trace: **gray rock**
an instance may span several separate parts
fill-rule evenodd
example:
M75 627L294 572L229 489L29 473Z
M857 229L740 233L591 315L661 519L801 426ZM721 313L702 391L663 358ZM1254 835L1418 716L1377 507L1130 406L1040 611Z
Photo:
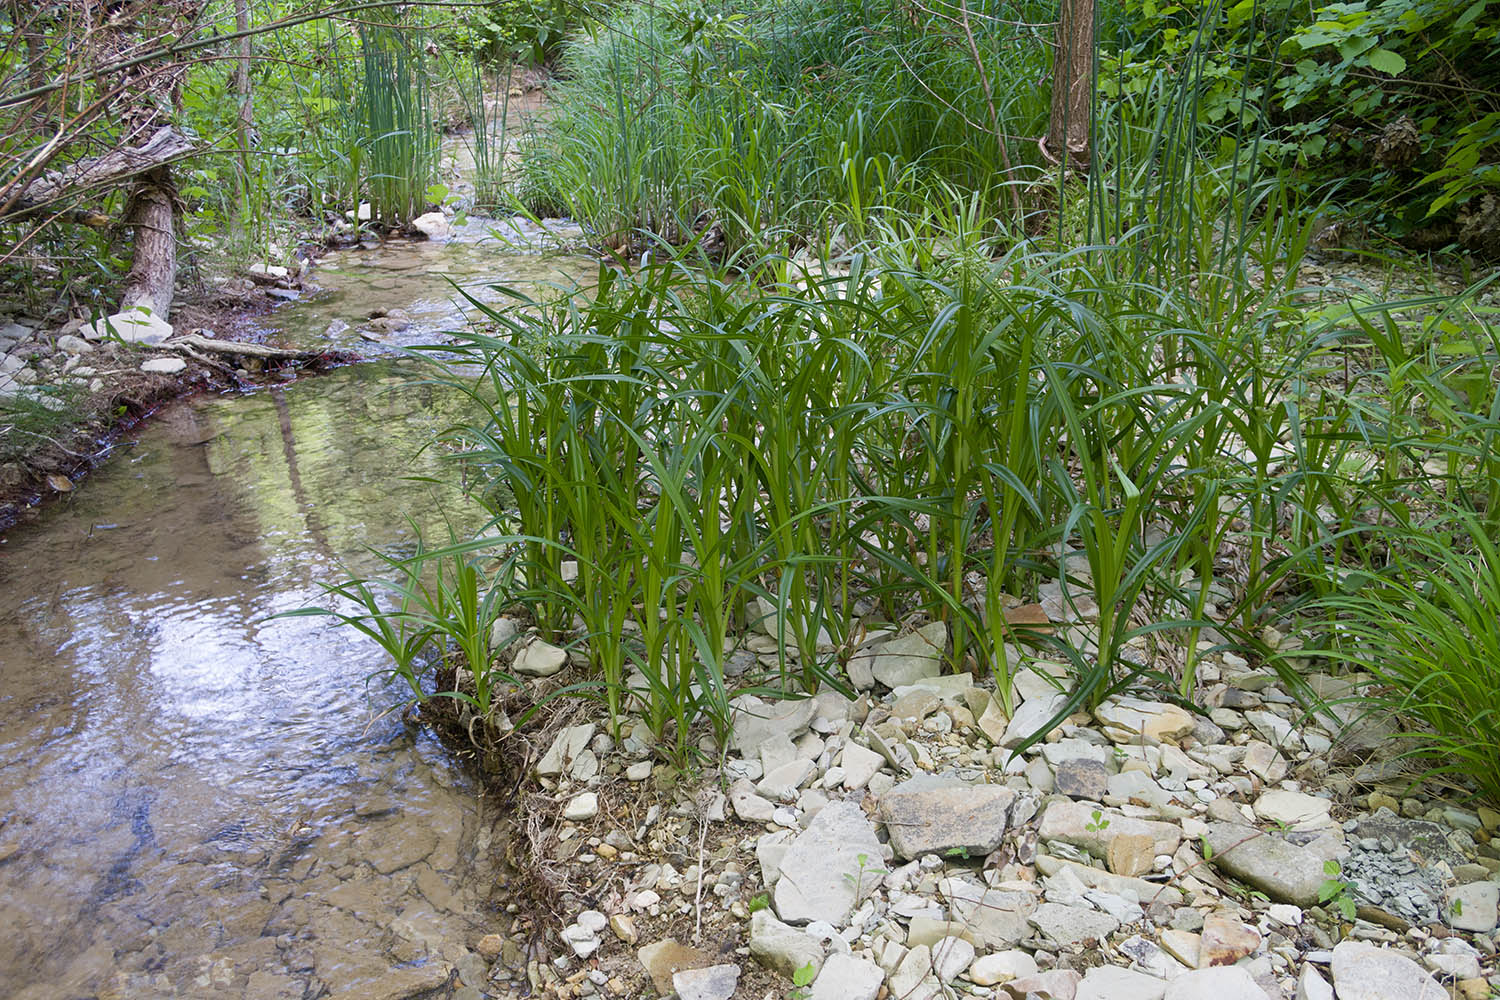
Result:
M1167 986L1164 1000L1267 1000L1267 994L1256 982L1248 970L1239 966L1222 966L1187 972L1173 979Z
M1094 713L1106 735L1117 742L1132 744L1174 741L1192 733L1194 728L1194 718L1191 713L1174 705L1128 697L1117 697L1104 702Z
M1088 940L1102 940L1119 928L1119 923L1114 918L1100 912L1054 903L1044 903L1029 917L1029 922L1039 930L1044 936L1060 945L1079 944Z
M754 785L746 779L739 779L731 786L729 794L730 803L736 815L745 822L763 823L771 821L775 811L775 804L758 794Z
M1086 803L1055 801L1043 813L1038 835L1040 839L1058 841L1080 847L1101 858L1106 857L1109 842L1120 835L1135 835L1151 837L1156 855L1169 855L1175 852L1182 839L1181 828L1176 824L1137 819L1109 809L1100 810Z
M963 878L946 878L940 884L940 891L947 900L953 916L984 946L993 949L1007 949L1030 936L1029 917L1037 910L1038 901L1031 892L988 888Z
M1000 746L1007 749L1015 748L1042 729L1062 707L1068 696L1061 692L1050 691L1027 699L1016 710L1015 714L1009 720L999 742Z
M1262 891L1274 900L1306 907L1318 904L1320 887L1328 879L1323 859L1313 852L1251 827L1231 823L1215 822L1208 825L1206 840L1211 852L1210 863Z
M87 353L95 350L94 345L80 337L73 335L64 335L57 338L56 345L59 349L71 355L77 355Z
M565 728L559 733L537 765L537 774L544 777L555 777L571 767L573 763L587 747L597 729L595 724L590 723Z
M866 675L892 689L916 683L926 678L940 676L948 638L947 623L933 622L908 635L873 644L857 652L850 660L849 671L852 678Z
M941 939L930 948L935 973L941 982L950 983L966 970L974 960L976 953L975 946L963 937L949 936Z
M1333 986L1339 1000L1446 1000L1448 993L1432 977L1413 961L1399 954L1362 942L1345 940L1333 948L1332 963Z
M1128 899L1133 899L1144 905L1156 902L1171 906L1179 906L1183 900L1182 892L1172 885L1154 883L1135 877L1119 875L1064 859L1038 853L1035 861L1037 869L1044 875L1052 875L1065 868L1087 887L1100 889ZM1190 914L1196 911L1181 911Z
M769 910L761 909L752 914L749 945L750 954L763 966L789 979L800 969L810 966L816 971L823 966L824 952L820 943L810 935L777 919Z
M907 953L891 976L889 987L891 996L911 1000L934 1000L942 996L943 988L934 975L930 950L927 945L918 945Z
M1275 789L1263 792L1253 805L1257 818L1267 822L1277 823L1300 830L1305 830L1329 826L1333 822L1330 816L1331 801L1304 793Z
M1305 962L1298 980L1295 1000L1335 1000L1333 989L1310 962Z
M1454 929L1486 934L1494 931L1497 925L1497 906L1500 902L1500 885L1492 881L1470 883L1452 888L1446 893L1443 909L1443 916L1446 923Z
M828 958L813 985L807 1000L875 1000L884 981L884 973L878 966L867 960L846 954L834 954Z
M782 859L773 897L776 910L783 920L794 924L823 919L839 927L859 902L875 888L883 869L883 856L874 829L857 804L844 801L831 803L820 811L806 830L793 841Z
M1100 801L1108 790L1109 774L1104 764L1094 759L1075 758L1059 762L1054 775L1054 785L1056 792L1077 799Z
M82 327L80 332L87 340L99 340L114 336L128 343L160 344L173 334L172 326L146 308L136 308L122 311Z
M573 797L565 806L562 814L564 819L575 822L581 822L593 818L599 811L597 794L593 792L585 792Z
M879 816L889 836L891 846L898 857L912 859L928 854L962 853L968 856L985 856L998 847L1005 833L1008 809L1017 792L1001 785L971 784L956 778L922 775L897 785L881 798Z
M1164 981L1153 976L1123 968L1108 966L1101 966L1089 970L1078 984L1075 996L1076 1000L1162 1000L1167 986Z
M844 769L842 785L846 790L853 791L864 788L875 774L885 762L880 754L859 744L850 742L844 747L840 759L840 764Z
M1036 974L1039 970L1035 960L1028 952L1017 950L1009 950L980 956L971 965L968 971L968 978L977 985L986 986L1002 984L1011 980Z
M743 756L758 757L760 743L779 735L793 740L807 730L817 711L817 702L812 699L787 700L768 703L752 696L740 696L733 700L732 731L730 749Z
M740 973L739 966L732 964L721 964L702 968L679 971L673 974L673 986L680 1000L730 1000L734 995Z
M511 667L517 673L530 676L543 677L551 676L559 672L567 662L567 653L562 649L539 639L532 639L517 652Z
M144 372L158 374L178 374L187 368L187 362L180 358L173 358L163 357L150 359L141 363L140 370Z

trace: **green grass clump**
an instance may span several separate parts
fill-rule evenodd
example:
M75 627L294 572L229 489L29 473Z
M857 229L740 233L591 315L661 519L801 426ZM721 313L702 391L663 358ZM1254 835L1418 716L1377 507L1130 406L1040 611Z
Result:
M730 249L777 250L824 224L865 226L867 209L920 204L928 190L943 183L984 194L990 204L1011 211L1002 183L1004 165L1036 164L1035 147L1021 137L1038 134L1046 112L1045 93L1030 84L1045 73L1050 58L1041 29L1009 22L1047 20L1024 4L989 4L974 13L977 63L956 24L940 18L918 25L906 8L797 0L754 0L709 12L690 4L628 6L565 54L553 92L555 113L529 148L518 192L534 211L572 215L613 245L639 228L681 243L710 224L719 226Z

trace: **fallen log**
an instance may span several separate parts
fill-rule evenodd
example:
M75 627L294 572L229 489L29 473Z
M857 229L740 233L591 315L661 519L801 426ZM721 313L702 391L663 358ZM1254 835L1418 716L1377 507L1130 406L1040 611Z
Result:
M163 167L196 151L194 142L169 125L158 130L141 146L118 148L102 155L50 171L28 183L10 198L0 215L1 220L34 212L71 195L93 189L115 187L138 176Z
M154 347L162 349L170 349L184 354L194 350L215 354L249 357L267 361L291 361L306 363L328 359L330 352L325 349L293 349L253 343L212 339L196 334L177 335Z

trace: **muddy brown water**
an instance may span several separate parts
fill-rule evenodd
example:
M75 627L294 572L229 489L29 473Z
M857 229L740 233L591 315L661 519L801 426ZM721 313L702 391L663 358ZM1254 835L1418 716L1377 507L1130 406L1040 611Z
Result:
M266 619L322 600L319 582L377 568L367 549L411 546L408 513L432 536L476 528L455 492L402 478L437 474L440 450L420 451L434 432L460 415L458 398L413 382L410 362L385 359L260 392L174 404L115 452L70 498L0 541L0 927L0 995L12 997L403 997L436 987L438 996L507 995L485 985L485 963L470 949L497 924L492 842L504 826L431 734L402 720L400 687L372 674L386 665L377 646L320 618ZM461 238L450 245L350 252L333 260L327 296L291 305L273 319L291 341L313 342L333 319L357 320L372 298L372 273L416 320L404 342L431 340L462 315L444 276L541 281L587 275L592 263L504 253Z

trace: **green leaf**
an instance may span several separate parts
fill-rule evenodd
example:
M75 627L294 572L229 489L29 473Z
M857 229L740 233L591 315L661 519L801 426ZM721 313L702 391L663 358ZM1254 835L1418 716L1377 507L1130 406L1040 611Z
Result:
M1453 24L1453 30L1458 30L1466 27L1477 19L1487 6L1488 0L1475 0Z
M1367 54L1365 58L1371 69L1396 77L1406 70L1406 60L1401 55L1386 48L1381 47L1373 50Z

